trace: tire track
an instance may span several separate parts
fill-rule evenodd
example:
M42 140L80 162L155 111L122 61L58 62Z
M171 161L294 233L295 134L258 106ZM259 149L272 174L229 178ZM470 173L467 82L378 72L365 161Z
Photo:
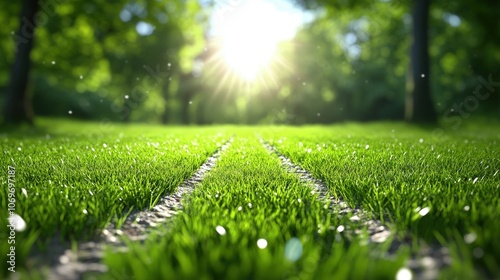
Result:
M317 193L320 200L328 202L328 206L330 211L338 212L341 216L352 214L350 221L357 222L366 227L369 234L369 242L376 243L383 243L390 239L394 234L379 220L373 219L371 213L358 208L350 208L340 197L339 199L329 194L328 187L325 183L320 180L315 178L312 174L298 165L293 163L290 159L281 154L275 147L271 145L259 136L260 141L267 150L277 156L281 161L284 168L289 172L298 174L301 181L312 188L314 193ZM413 254L407 263L408 268L413 272L413 279L437 279L439 275L439 271L444 268L451 265L451 257L447 248L440 246L431 246L423 244L418 254ZM411 239L402 240L397 238L393 238L388 253L390 255L394 254L401 245L406 245L411 246ZM354 233L359 234L363 232L355 229Z
M117 251L128 251L124 239L141 242L145 240L150 232L160 224L164 225L183 208L183 199L191 194L209 171L214 168L223 151L227 149L233 141L232 136L213 154L201 165L191 177L187 179L178 187L174 193L162 197L151 210L133 211L125 220L122 226L118 229L115 224L111 224L101 232L100 236L94 240L79 243L76 253L69 244L60 242L60 237L54 237L49 244L50 252L37 253L28 262L28 267L36 267L39 271L43 272L46 279L57 280L80 280L91 275L104 273L109 270L102 262L105 246ZM124 275L120 272L110 272L116 277L122 279L131 279L129 275Z

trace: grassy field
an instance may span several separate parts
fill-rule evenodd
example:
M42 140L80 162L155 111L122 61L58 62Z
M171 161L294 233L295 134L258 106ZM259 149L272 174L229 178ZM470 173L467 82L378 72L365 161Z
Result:
M351 124L329 126L281 127L166 127L141 125L127 126L48 120L42 120L37 131L3 133L0 137L3 170L0 206L1 262L6 263L9 250L7 219L9 166L15 169L15 211L27 224L26 230L16 233L16 271L21 271L32 247L44 247L51 238L79 241L89 238L111 222L119 224L132 209L144 209L154 206L161 196L173 192L180 183L191 176L207 158L232 136L232 143L198 187L184 203L184 210L171 220L167 230L160 227L142 244L131 242L127 253L107 252L104 259L110 272L95 277L108 279L219 279L393 279L409 258L425 244L445 246L450 249L453 265L442 270L441 278L494 278L500 275L500 243L495 232L500 232L500 128L493 126L465 128L438 136L431 129L405 126L399 123ZM365 234L354 234L349 229L360 228L350 218L328 208L297 175L286 170L277 155L264 148L259 137L328 185L331 194L344 200L352 207L360 207L386 223L396 233L394 238L411 240L388 255L389 243L369 244ZM1 275L11 273L4 269Z

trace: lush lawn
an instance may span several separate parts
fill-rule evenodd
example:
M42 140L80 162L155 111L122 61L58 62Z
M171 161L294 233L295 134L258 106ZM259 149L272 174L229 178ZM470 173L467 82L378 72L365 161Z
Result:
M287 172L276 155L268 151L259 141L261 137L329 186L331 193L342 198L351 206L358 206L395 227L399 236L411 237L414 252L419 250L418 240L450 247L455 266L443 273L470 278L500 275L500 244L497 237L500 230L500 135L498 127L466 128L437 137L428 129L390 123L295 127L219 127L101 126L97 124L45 120L38 131L0 135L3 190L0 194L0 235L7 238L7 166L15 166L16 212L27 222L27 229L16 236L17 268L21 268L28 251L36 238L41 245L54 235L79 241L101 229L109 222L121 220L131 208L143 209L154 205L160 196L171 192L188 177L233 134L233 141L198 188L185 203L185 208L166 231L160 229L143 245L131 244L129 253L106 253L105 261L111 271L102 278L116 278L127 275L136 279L225 279L332 279L393 279L411 252L406 245L390 257L385 256L388 244L366 244L367 236L348 234L352 228L359 227L344 216L328 210L307 185L299 181L298 175ZM2 241L0 260L5 264L8 243Z
M143 209L154 205L160 196L173 191L180 183L191 175L229 136L221 128L167 128L155 126L118 126L104 127L94 124L49 121L41 123L42 129L28 134L14 134L2 135L0 142L2 155L0 163L4 170L2 176L1 209L0 216L2 241L7 234L7 178L8 166L15 166L15 175L16 199L15 212L22 217L28 226L25 231L16 235L16 261L21 264L35 238L41 246L55 234L64 238L80 239L93 234L111 221L119 221L132 208ZM8 243L1 242L1 263L5 263Z
M431 243L439 242L451 249L457 263L461 260L462 266L476 263L480 269L489 271L491 276L500 274L500 243L497 237L500 230L500 133L492 127L481 132L477 128L438 136L429 130L413 128L395 124L377 124L373 125L348 125L333 127L282 128L263 135L282 153L326 183L334 194L341 197L353 207L358 206L371 212L378 218L395 224L399 233L421 238Z
M275 279L292 278L307 279L330 278L333 274L340 279L348 278L355 279L393 277L403 264L403 257L391 260L383 258L385 247L372 245L367 246L361 241L366 239L348 237L337 231L338 227L350 228L352 223L349 219L330 212L307 187L300 183L298 177L285 171L277 157L269 153L252 133L241 133L235 137L233 145L227 150L216 167L192 196L187 207L166 235L152 237L145 246L133 246L131 251L124 256L109 254L107 260L112 272L104 278L115 275L114 271L121 271L125 275L133 275L141 279Z

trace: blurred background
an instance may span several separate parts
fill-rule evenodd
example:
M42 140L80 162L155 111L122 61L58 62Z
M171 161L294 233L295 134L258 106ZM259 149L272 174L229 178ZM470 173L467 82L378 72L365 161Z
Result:
M330 1L324 0L255 0L251 1L237 0L214 1L198 0L116 0L22 0L3 3L0 12L0 99L3 123L33 122L40 116L124 122L152 122L170 124L278 124L332 123L344 121L403 120L456 125L460 119L471 118L498 119L500 110L500 23L498 19L500 1L490 0L475 1L383 0Z

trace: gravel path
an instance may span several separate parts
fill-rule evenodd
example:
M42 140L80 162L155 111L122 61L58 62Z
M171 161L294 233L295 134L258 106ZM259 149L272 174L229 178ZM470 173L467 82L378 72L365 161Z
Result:
M34 270L43 272L46 279L57 280L76 280L87 279L92 279L92 275L107 272L107 268L102 262L105 247L111 248L118 251L126 251L127 247L123 242L124 237L130 240L140 242L144 241L151 230L159 225L168 226L168 220L183 208L182 200L188 196L204 178L205 174L214 167L222 152L228 148L232 141L231 137L227 142L220 147L213 155L209 157L191 177L183 182L176 190L176 192L165 196L160 199L157 205L150 210L134 211L128 216L120 229L116 229L115 225L111 224L101 232L100 236L94 240L79 243L77 252L71 249L69 244L61 242L58 236L54 237L48 246L51 250L47 252L40 252L36 250L28 262L28 266ZM109 272L120 279L133 279L129 275L125 275L118 270ZM18 274L13 274L12 279L17 279Z
M259 137L261 142L267 150L279 157L285 169L290 172L298 174L302 182L310 186L313 190L313 192L317 193L320 200L329 201L329 209L341 215L351 214L350 220L359 223L367 228L369 235L369 242L378 243L382 243L388 240L394 234L381 221L374 219L372 214L357 208L351 208L340 198L338 199L328 193L328 186L320 180L315 178L306 170L295 164L288 158L283 155L273 146ZM437 279L440 270L445 267L451 265L451 259L448 248L440 246L432 246L426 245L421 242L419 254L413 254L407 265L413 274L413 279L419 280L422 279ZM398 238L393 238L388 254L393 254L402 245L412 246L411 236L402 240ZM361 233L358 229L353 233Z

